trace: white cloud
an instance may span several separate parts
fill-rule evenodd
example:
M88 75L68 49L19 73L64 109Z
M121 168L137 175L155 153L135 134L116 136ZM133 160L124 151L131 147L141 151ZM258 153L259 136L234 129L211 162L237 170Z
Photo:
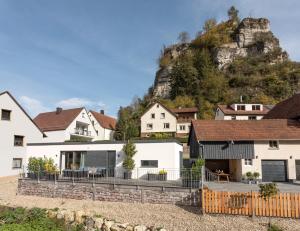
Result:
M57 106L61 107L65 109L72 108L81 107L85 107L95 109L104 108L105 106L105 104L103 102L99 101L93 101L88 99L82 98L78 98L74 97L74 98L65 99L60 101L56 103L56 107Z
M49 108L48 108L42 104L43 103L38 100L27 96L21 96L20 99L21 104L31 116L34 116L42 112L49 111Z

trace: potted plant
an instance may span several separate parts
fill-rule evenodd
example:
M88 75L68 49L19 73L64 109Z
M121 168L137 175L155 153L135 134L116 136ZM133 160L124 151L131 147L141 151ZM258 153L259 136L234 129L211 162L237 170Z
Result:
M135 167L135 162L133 158L133 156L137 153L135 144L130 140L123 146L123 149L122 149L125 155L125 157L122 165L125 170L124 175L124 179L131 179L132 177L132 171Z
M249 171L249 172L246 173L247 181L248 179L248 184L252 184L253 178L254 180L253 173Z
M58 174L59 176L57 167L54 163L54 160L51 158L46 158L45 157L44 162L45 178L48 180L53 180L58 179Z
M28 177L33 179L42 178L44 174L43 175L44 167L44 159L40 157L39 158L35 157L30 157L28 161L28 165L27 170L28 168Z
M185 170L182 176L182 181L183 187L196 188L200 188L200 184L202 175L201 169L202 171L202 165L203 167L205 163L204 159L200 159L199 157L192 166L192 168L190 169Z
M167 171L163 169L164 170L160 170L159 173L159 177L157 178L161 181L166 181L167 179Z
M256 184L258 184L259 183L259 179L258 178L260 177L260 173L259 172L255 172L253 173L253 177L254 179Z

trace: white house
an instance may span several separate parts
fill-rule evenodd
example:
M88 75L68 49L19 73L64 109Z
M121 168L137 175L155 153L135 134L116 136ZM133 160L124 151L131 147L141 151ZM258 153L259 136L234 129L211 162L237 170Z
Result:
M267 114L272 107L272 105L253 104L237 103L238 104L226 105L218 105L215 115L215 120L259 120L263 118L263 116Z
M116 177L122 177L124 170L122 166L124 155L122 149L125 143L118 141L94 141L96 142L76 143L69 142L59 143L35 143L28 145L27 154L28 158L33 156L36 157L41 157L45 156L49 158L53 158L60 170L69 169L87 169L92 168L114 170ZM156 173L163 169L167 171L170 179L171 175L175 181L180 177L180 170L182 166L182 145L174 140L162 141L158 140L152 141L148 140L144 141L134 141L137 152L134 157L135 164L135 168L133 171L133 178L139 177L140 178L145 177L149 172Z
M101 113L90 110L92 111L89 111L89 116L94 127L96 131L97 136L96 136L95 140L113 140L114 138L114 132L116 128L116 119L111 117L104 114L104 110L102 110L99 112Z
M4 176L17 175L21 170L26 158L26 149L27 143L42 142L44 134L43 133L26 112L9 92L5 91L6 92L0 93L0 110L1 115L0 126L0 132L1 136L0 143L1 154L0 165L0 176Z
M50 112L41 113L34 118L34 121L39 127L47 136L43 142L62 142L72 140L83 141L91 141L96 139L97 135L96 131L85 108L81 108L69 109L65 110L61 108L57 108L56 111Z
M141 117L141 137L149 137L153 134L158 133L168 133L173 136L181 137L188 136L191 122L192 119L197 119L197 112L198 112L197 108L184 108L170 109L166 107L162 104L157 102L151 105Z
M192 129L189 137L190 153L191 158L204 158L206 167L213 172L217 170L222 170L226 173L230 174L232 180L240 181L246 172L259 172L261 180L266 182L273 181L291 181L300 180L300 121L296 120L282 119L264 119L262 120L253 120L241 121L233 120L196 120L192 122Z

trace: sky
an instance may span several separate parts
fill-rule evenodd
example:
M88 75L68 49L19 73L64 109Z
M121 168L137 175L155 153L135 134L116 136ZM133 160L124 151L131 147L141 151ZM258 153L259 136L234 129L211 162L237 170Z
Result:
M10 91L33 118L40 112L51 111L58 107L69 108L85 106L89 109L97 110L104 109L106 114L116 116L119 107L128 105L135 96L142 97L153 83L157 66L157 59L163 46L176 43L178 34L183 31L187 31L192 38L202 27L206 19L214 17L220 22L227 19L227 9L232 5L239 9L241 17L267 17L271 22L271 29L280 40L281 46L289 53L291 60L300 61L300 45L298 41L300 36L300 0L244 0L240 1L220 0L150 0L50 0L28 0L24 1L12 0L0 0L0 91Z

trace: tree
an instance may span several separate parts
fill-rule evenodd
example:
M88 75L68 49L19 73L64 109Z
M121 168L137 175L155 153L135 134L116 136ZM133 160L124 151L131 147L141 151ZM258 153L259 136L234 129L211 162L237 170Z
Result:
M178 40L181 44L188 43L190 41L190 37L188 33L189 32L184 31L182 32L178 35Z
M120 107L118 114L118 120L116 126L116 131L113 137L117 140L127 140L139 136L139 121L138 123L139 117L139 113L138 113L130 106L126 106L128 107Z
M203 30L206 32L210 31L211 29L217 25L217 22L215 18L211 18L207 20L206 20L203 27Z
M231 6L228 10L227 12L229 19L233 21L238 23L240 20L238 15L239 11L233 6Z
M130 140L128 140L128 141L123 147L123 149L122 149L125 154L125 157L122 164L123 168L127 170L127 172L131 172L135 167L135 163L133 158L136 153L137 153L135 144ZM130 176L129 178L131 178Z
M260 191L259 189L260 197L261 197L266 201L270 199L271 197L276 196L279 191L279 189L278 189L276 184L274 183L269 183L265 184L261 184L259 185ZM271 227L271 218L269 215L269 227Z

